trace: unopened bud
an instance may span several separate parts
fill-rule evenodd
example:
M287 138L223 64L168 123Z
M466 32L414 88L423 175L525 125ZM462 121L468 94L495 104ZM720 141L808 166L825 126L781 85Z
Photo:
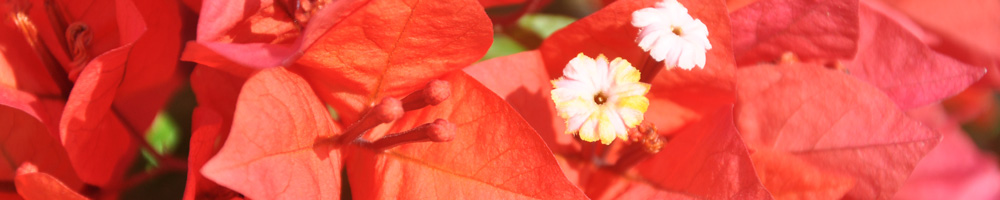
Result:
M403 98L403 106L404 110L409 111L419 109L428 106L438 105L449 98L451 94L451 87L449 82L441 80L433 80L427 84L427 86L419 91L414 92Z
M443 119L438 119L431 123L426 123L407 131L387 135L374 142L370 143L369 147L377 151L382 151L397 146L410 143L427 141L438 142L447 142L453 140L456 134L456 129L455 125Z
M399 100L391 97L384 98L370 110L364 113L360 119L349 127L344 133L340 140L340 144L346 144L351 142L362 136L362 134L375 127L381 124L391 122L401 117L404 112Z

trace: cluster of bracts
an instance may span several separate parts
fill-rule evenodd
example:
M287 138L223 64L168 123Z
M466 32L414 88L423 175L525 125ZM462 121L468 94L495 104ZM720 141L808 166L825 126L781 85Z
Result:
M983 102L941 104L954 95L974 100L1000 86L1000 2L980 0L953 1L887 0L582 0L596 11L551 33L522 32L530 39L517 40L532 50L483 60L495 37L518 29L517 18L562 3L540 0L8 0L0 3L0 156L7 164L0 164L0 199L113 199L155 176L186 171L185 199L740 199L1000 199L1000 169L993 157L978 150L958 125L981 114ZM191 134L186 155L159 150L146 139L146 132L174 95L186 88L193 90L197 105L190 113ZM146 153L155 166L135 173L129 171Z

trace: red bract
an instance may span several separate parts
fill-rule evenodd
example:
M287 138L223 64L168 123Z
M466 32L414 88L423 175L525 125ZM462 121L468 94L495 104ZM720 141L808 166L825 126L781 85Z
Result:
M453 2L446 1L422 2L373 1L356 10L332 27L313 45L306 52L299 61L303 73L313 84L324 101L331 104L346 121L356 119L357 112L385 97L401 97L424 86L427 82L448 72L460 69L477 60L484 54L492 42L492 31L487 18L481 7L472 2L461 1ZM384 20L379 18L400 19L396 20Z
M732 13L734 24L734 36L738 63L745 67L762 62L773 62L781 59L782 54L790 53L800 58L803 62L820 63L828 67L848 71L851 75L868 82L884 91L904 110L928 104L956 94L973 83L985 74L985 68L967 65L933 51L924 45L911 33L894 21L863 3L859 4L855 1L823 1L815 2L800 0L767 0L756 2ZM797 19L785 24L787 20L776 20L760 17L789 11ZM803 8L814 9L806 14L799 14ZM846 61L841 65L840 60Z
M0 177L2 181L15 182L15 178L23 174L17 172L17 168L23 165L31 165L32 171L45 173L46 180L56 179L66 184L62 187L77 189L81 188L83 184L70 163L69 156L54 135L50 134L51 128L42 123L52 118L47 111L51 109L59 109L59 102L49 102L37 99L29 94L7 88L0 88L0 128L7 131L0 135L3 139L0 143L4 153L2 157L9 165L0 165Z
M890 7L907 15L915 22L933 34L937 40L930 43L935 49L974 65L991 65L996 67L1000 57L1000 17L1000 2L979 0L947 2L902 0L882 0L869 2L881 2Z
M622 170L609 165L595 165L591 158L593 148L583 147L570 135L563 134L563 122L557 117L549 96L551 88L538 51L531 51L489 60L466 69L495 92L501 95L524 116L549 144L558 157L564 173L592 198L604 199L613 198L754 198L765 198L767 194L753 173L746 150L733 125L731 108L723 107L712 113L700 116L698 120L688 123L682 129L668 132L660 130L661 134L675 135L661 152L644 160L636 166L637 172L629 171L630 166ZM517 76L497 77L491 75L511 71L520 72ZM715 156L704 155L705 152L716 152Z
M650 7L657 1L647 0L645 1L625 1L617 2L556 32L543 42L539 50L542 56L549 79L554 79L562 75L562 70L570 59L581 53L592 56L603 54L609 58L622 57L642 72L641 80L652 84L649 94L651 103L649 114L658 116L647 116L660 130L669 133L697 120L702 116L714 113L719 109L732 103L735 65L733 60L730 39L729 20L723 3L713 1L680 1L687 6L692 17L705 21L710 33L708 37L713 47L707 52L706 68L697 70L663 70L663 64L656 62L636 44L637 29L630 24L632 12L641 8ZM557 133L563 133L561 128Z
M985 68L966 65L956 60L933 51L921 43L916 37L901 26L884 15L872 9L864 3L859 9L861 32L858 43L861 48L853 60L846 65L852 76L868 82L882 90L892 98L902 110L907 110L941 100L946 97L954 95L963 90L983 76L986 72Z
M191 148L198 158L211 157L213 134L228 135L221 149L200 171L207 178L250 198L327 199L341 197L341 183L350 183L352 194L361 198L433 198L425 195L448 195L460 198L582 198L582 194L564 179L550 152L527 125L509 106L466 75L455 71L480 58L489 46L492 31L482 7L472 0L411 2L375 0L359 1L318 2L324 8L285 10L296 6L270 2L205 1L198 43L190 43L184 57L201 63L192 76L193 86L201 103L195 118L199 146ZM188 183L201 191L189 191L188 197L208 197L226 194L225 189L200 186L213 184L193 177ZM438 104L410 98L441 98L449 98ZM324 103L334 107L339 120L331 117ZM426 138L439 133L451 133L454 138ZM246 5L259 6L246 12L231 12ZM437 142L426 144L406 144L429 139ZM436 79L447 81L443 85L427 83ZM271 27L259 34L254 27ZM213 111L222 116L221 120L211 118ZM394 120L389 126L377 125ZM351 125L341 129L341 122Z
M190 78L192 88L195 94L199 105L192 114L192 137L190 143L190 152L188 158L188 174L184 199L211 198L235 197L236 193L217 184L207 179L201 174L200 170L205 163L220 150L229 134L232 123L232 115L235 111L237 99L245 80L222 71L200 65L193 70Z
M852 189L855 184L855 180L846 175L834 173L821 169L810 163L789 153L765 148L755 148L751 158L757 174L768 190L777 199L837 199L843 197L845 193Z
M527 1L525 0L479 0L480 4L484 7L486 8L502 6L513 6L519 4L525 3Z
M859 33L857 8L859 3L855 0L839 1L809 0L761 0L735 11L731 15L733 26L733 36L735 56L739 65L751 65L760 62L768 62L776 60L786 52L792 52L805 61L813 61L819 59L848 59L853 56L858 48L857 40Z
M930 50L916 36L893 19L863 3L846 6L831 2L810 2L817 11L836 7L839 11L802 18L798 24L839 24L831 29L811 30L834 33L832 38L850 39L853 33L856 41L842 41L835 44L856 44L857 50L829 46L831 37L792 36L755 42L761 30L769 30L786 35L791 30L815 28L811 26L790 26L759 19L755 13L770 13L787 9L773 0L756 2L733 13L734 30L746 30L733 35L737 41L749 41L736 44L738 49L762 49L766 56L737 58L742 65L738 77L737 125L751 147L776 152L753 156L754 164L769 190L779 198L811 197L816 198L891 198L916 164L938 141L938 135L901 114L897 107L905 110L928 104L958 93L983 76L985 70L980 67L969 66ZM772 66L751 64L762 62L797 62L796 56L802 56L804 64ZM855 18L855 23L845 23L845 19ZM791 45L770 45L766 44L795 44ZM801 170L779 170L792 168Z
M341 128L334 124L329 114L316 97L305 80L281 68L262 71L249 79L241 93L235 112L232 130L224 146L216 157L209 161L201 171L210 178L253 199L339 199L341 162L339 157L340 149L320 142L341 132Z
M137 154L136 145L145 129L170 95L168 91L176 86L174 73L179 52L180 37L177 33L180 29L179 14L175 12L177 4L171 1L148 1L107 0L91 2L71 1L15 1L6 3L3 10L7 18L3 26L4 46L17 48L5 48L3 52L5 58L0 66L11 77L5 77L2 82L6 86L25 91L48 101L65 102L63 109L49 111L53 118L42 120L53 134L62 143L77 174L88 184L105 187L118 183Z
M27 199L56 199L79 200L89 199L77 193L72 189L68 187L58 179L44 172L39 172L36 166L28 162L26 162L19 167L15 181L15 186L21 196Z
M506 198L581 199L586 197L563 177L551 153L537 134L514 110L486 88L464 73L456 72L441 78L451 83L452 95L450 99L436 106L408 113L382 133L371 133L376 137L396 131L402 131L419 124L435 119L446 119L457 125L455 139L449 142L401 146L380 155L368 149L356 147L347 148L352 153L346 156L348 174L351 175L352 193L361 199L401 197L432 198L442 195L453 196L459 198Z
M313 10L317 17L306 25L302 33L296 33L294 24L280 6L264 2L262 11L249 16L240 17L239 13L229 14L233 7L239 7L245 3L233 2L223 5L215 0L205 4L215 6L202 14L203 18L215 19L199 25L199 43L190 43L185 57L244 77L253 71L239 66L261 69L282 66L293 66L303 72L320 93L320 97L336 109L346 121L353 121L360 110L385 96L400 96L419 88L428 81L440 75L465 66L483 55L491 42L491 30L488 19L478 5L459 6L455 2L420 2L418 7L415 2L371 1L342 1L332 2L323 9ZM258 26L271 27L266 34L253 32L251 28ZM243 20L263 18L270 20L260 23ZM387 78L397 81L382 81Z
M549 156L549 152L522 120L512 116L512 110L483 88L460 73L443 78L453 84L451 99L437 106L409 113L386 129L378 129L370 135L378 138L390 131L401 131L436 118L444 118L458 125L455 141L422 145L407 145L382 153L377 153L366 147L342 146L328 141L341 133L303 78L278 67L261 72L249 79L241 95L237 108L232 131L225 147L201 170L206 176L251 198L339 198L341 168L346 166L353 194L361 198L398 197L418 197L435 194L424 190L450 191L457 197L503 197L574 198L576 189L561 180L557 164Z
M793 171L775 174L762 174L779 178L764 178L765 184L773 194L787 197L806 196L842 198L879 199L891 198L921 157L936 145L941 136L904 115L884 93L843 73L808 64L796 65L760 66L738 70L736 121L741 133L752 148L770 150L799 159L807 164L798 167L812 165L828 174L844 175L853 179L855 185L843 194L831 193L843 187L840 183L806 190L796 190L802 187L788 187L781 181L804 175ZM754 164L761 170L772 169L768 165L784 163L770 163L771 159L755 159Z
M632 12L641 8L650 7L657 1L619 1L556 32L537 50L489 60L465 69L514 106L544 138L559 159L563 172L592 198L604 199L617 198L704 198L712 199L745 198L768 198L768 193L754 174L748 153L733 124L731 107L735 98L733 89L735 65L729 43L728 19L723 3L714 1L681 1L688 8L692 16L705 22L710 31L709 38L713 48L707 52L707 62L704 69L684 70L662 70L664 64L653 61L636 43L637 29L630 24ZM590 56L604 54L610 58L623 57L642 72L642 81L652 84L649 95L650 103L645 120L659 128L652 137L671 138L659 153L649 154L640 149L641 144L613 144L608 147L596 147L585 144L564 133L564 121L557 116L550 95L552 88L549 80L559 77L568 61L580 52ZM607 158L594 158L601 155L591 151L609 151Z
M201 170L205 163L214 155L218 152L227 136L228 131L222 131L229 129L224 129L222 116L208 107L197 107L192 114L192 127L196 127L192 132L192 137L190 141L190 149L188 161L187 183L185 189L184 199L219 199L236 197L236 193L217 184L207 179L201 175Z
M912 110L907 114L939 132L944 136L940 144L918 163L912 174L896 194L895 199L995 199L1000 198L1000 193L994 187L1000 184L1000 172L997 165L995 156L980 152L955 120L951 119L940 105L932 105Z

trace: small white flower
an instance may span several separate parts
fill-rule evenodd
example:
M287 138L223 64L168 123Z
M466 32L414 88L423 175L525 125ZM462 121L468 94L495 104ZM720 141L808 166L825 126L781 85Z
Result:
M690 70L696 66L703 68L706 61L706 51L712 48L708 39L709 31L705 24L689 15L687 9L680 3L675 0L665 0L650 8L643 8L632 13L632 25L640 29L637 40L641 48L646 51L657 61L664 61L668 68L677 67Z
M609 144L617 137L627 141L628 130L642 122L644 112L648 109L649 100L644 96L649 90L650 84L639 82L640 72L627 61L621 58L617 58L609 62L605 55L599 55L595 60L581 53L569 62L563 72L564 76L552 81L553 87L551 94L559 115L566 120L567 134L578 134L581 139L590 142L599 140L604 144Z

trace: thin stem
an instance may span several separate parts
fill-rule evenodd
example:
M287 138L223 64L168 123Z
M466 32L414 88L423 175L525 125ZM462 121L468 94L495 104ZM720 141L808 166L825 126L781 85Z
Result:
M640 82L650 83L663 68L663 63L657 61L650 56L646 55L645 61L640 69L641 75Z

